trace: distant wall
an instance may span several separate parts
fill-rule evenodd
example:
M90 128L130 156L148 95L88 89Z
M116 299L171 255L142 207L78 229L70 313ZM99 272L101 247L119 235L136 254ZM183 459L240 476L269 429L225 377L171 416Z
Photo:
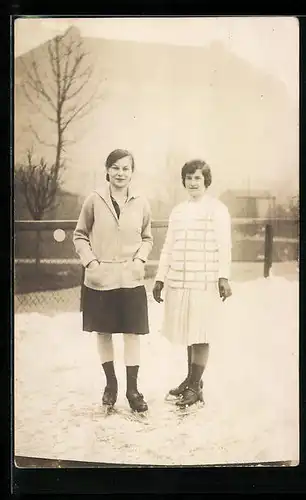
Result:
M232 231L232 239L233 243L232 254L233 261L248 261L255 262L262 259L264 254L264 224L258 228L252 223L246 223L237 225L233 224ZM275 239L273 247L273 261L277 262L279 261L296 260L298 252L298 225L296 221L288 219L287 221L274 221L274 235ZM73 229L66 231L66 239L62 242L56 242L53 236L53 231L41 231L41 252L40 254L42 259L74 259L78 258L74 249L72 238ZM16 233L15 238L15 258L20 259L34 259L35 251L36 231L21 231ZM158 260L165 239L166 231L166 227L152 229L154 244L152 251L149 257L152 260ZM59 220L57 227L61 229L61 224Z

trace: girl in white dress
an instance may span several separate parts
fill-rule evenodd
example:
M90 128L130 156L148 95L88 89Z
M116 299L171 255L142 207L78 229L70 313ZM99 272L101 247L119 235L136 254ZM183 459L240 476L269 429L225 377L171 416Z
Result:
M202 377L208 358L210 340L214 329L214 322L220 303L220 298L224 301L232 294L229 282L231 255L231 221L227 207L219 200L209 195L207 191L212 179L210 167L203 160L191 160L184 165L181 172L182 182L189 196L188 200L177 205L170 214L167 233L161 254L153 291L154 300L162 302L161 293L164 288L165 295L165 306L162 333L169 341L187 346L188 372L184 381L177 387L169 391L170 395L178 398L177 405L184 407L203 400L202 389Z

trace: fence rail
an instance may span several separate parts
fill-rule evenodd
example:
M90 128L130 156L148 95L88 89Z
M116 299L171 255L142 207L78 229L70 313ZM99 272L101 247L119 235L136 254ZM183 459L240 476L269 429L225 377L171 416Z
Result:
M26 220L17 220L14 225L15 233L15 241L14 250L15 262L30 262L38 256L41 261L58 261L62 260L67 262L77 258L73 243L73 233L78 220L44 220L40 221ZM298 221L293 219L257 218L232 218L233 261L257 261L260 255L263 255L266 227L271 225L273 232L274 250L274 260L294 260L297 255L299 228ZM154 246L149 257L150 261L159 259L161 248L165 237L168 224L168 219L152 220L152 229L154 240ZM61 230L60 235L62 239L57 238L56 230ZM39 238L39 247L36 243Z
M79 309L82 294L83 270L80 260L75 252L73 242L73 233L78 220L45 220L41 221L25 220L16 220L14 224L15 236L14 260L15 264L14 288L15 296L15 312L60 312L75 311ZM269 276L272 263L297 260L298 250L298 221L289 219L247 218L233 218L232 223L233 253L233 264L242 265L241 272L248 277ZM168 220L152 220L152 228L154 245L146 266L146 278L153 278L155 273L168 225ZM39 256L39 268L37 267L36 254L37 248L36 243L38 234L41 241ZM55 231L60 229L65 233L61 233L62 239L57 240Z
M63 261L67 262L77 258L72 239L77 220L44 220L40 221L26 220L17 220L14 225L15 233L15 262L28 263L38 258L42 261L47 262ZM274 260L293 260L297 257L299 228L298 221L293 219L257 218L232 218L233 261L257 261L260 255L264 254L266 231L267 226L272 227L274 246ZM158 260L168 225L168 219L152 220L152 229L154 240L154 246L148 260ZM60 240L56 233L60 229ZM39 246L36 244L39 238Z
M35 231L55 230L59 228L65 230L69 230L74 229L78 221L73 219L69 220L16 220L14 224L16 231ZM236 218L232 218L231 221L233 226L246 224L249 225L255 225L268 224L277 225L283 222L293 225L293 226L298 225L298 221L296 219L288 218L275 218L271 217L261 218L247 218L240 217ZM168 225L168 219L152 220L152 228L166 228Z

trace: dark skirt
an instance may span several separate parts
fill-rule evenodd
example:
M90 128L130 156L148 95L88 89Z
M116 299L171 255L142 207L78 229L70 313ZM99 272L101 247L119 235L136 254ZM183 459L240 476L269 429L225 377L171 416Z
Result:
M102 291L93 290L84 285L82 292L83 331L91 332L93 331L103 333L122 333L145 334L149 333L147 297L145 287L141 286L133 288L125 288Z

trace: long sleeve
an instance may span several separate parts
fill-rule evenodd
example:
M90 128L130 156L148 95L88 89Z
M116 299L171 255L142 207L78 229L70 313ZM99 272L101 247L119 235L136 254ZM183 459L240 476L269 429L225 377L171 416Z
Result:
M82 207L75 230L73 234L73 241L76 251L80 258L82 264L85 268L89 263L97 258L93 252L91 246L89 236L93 223L94 219L93 200L93 195L89 195L86 199Z
M215 231L219 252L219 278L230 278L231 256L232 248L231 225L231 220L229 212L226 206L222 204L217 207L219 209L216 211L215 222Z
M141 234L142 238L142 243L140 247L135 256L136 257L146 262L147 259L152 249L153 243L152 231L151 224L152 220L151 213L151 209L149 203L146 201L144 208L144 214Z
M170 264L171 251L172 251L173 232L171 220L171 214L169 220L168 227L165 240L162 248L159 261L158 268L156 275L155 280L164 282L168 272Z

